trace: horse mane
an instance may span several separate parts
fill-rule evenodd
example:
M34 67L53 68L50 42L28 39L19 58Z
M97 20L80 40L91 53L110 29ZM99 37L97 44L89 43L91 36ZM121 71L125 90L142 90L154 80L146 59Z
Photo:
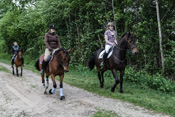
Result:
M55 55L59 53L61 51L65 51L67 55L68 53L69 52L65 49L63 48L59 48L61 49L56 50L54 54Z
M122 40L125 36L129 34L128 32L125 32L118 41L118 42Z

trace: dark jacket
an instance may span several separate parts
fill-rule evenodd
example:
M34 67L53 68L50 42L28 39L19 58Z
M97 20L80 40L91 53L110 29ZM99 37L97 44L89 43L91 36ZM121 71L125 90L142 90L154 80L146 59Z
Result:
M18 50L19 50L19 46L13 46L12 48L12 52L13 54L17 54Z
M45 43L47 48L49 49L53 48L51 49L55 49L58 48L59 45L59 48L61 48L61 44L59 38L59 36L57 34L53 33L53 34L49 32L47 34L46 32L45 39Z

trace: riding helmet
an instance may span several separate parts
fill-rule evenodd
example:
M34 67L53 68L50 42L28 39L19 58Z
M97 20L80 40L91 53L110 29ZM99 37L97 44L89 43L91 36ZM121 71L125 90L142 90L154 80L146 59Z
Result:
M54 26L53 24L49 26L49 29L55 29L55 24Z
M106 25L109 27L110 26L114 26L113 22L110 22Z

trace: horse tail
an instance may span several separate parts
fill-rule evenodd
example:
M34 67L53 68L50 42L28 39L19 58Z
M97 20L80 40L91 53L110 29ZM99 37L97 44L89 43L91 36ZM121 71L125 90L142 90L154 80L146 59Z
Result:
M88 66L91 71L94 67L95 63L95 53L94 51L89 61L88 62Z
M39 71L40 71L39 64L39 59L38 59L35 64L35 68Z

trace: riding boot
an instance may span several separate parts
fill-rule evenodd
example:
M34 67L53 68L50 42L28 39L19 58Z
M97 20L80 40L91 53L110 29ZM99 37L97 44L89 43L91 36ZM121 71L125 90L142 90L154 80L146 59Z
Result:
M40 74L44 74L44 71L47 65L47 63L44 59L42 65L42 69L40 73Z
M101 61L101 66L104 66L105 64L105 63L108 53L105 52L103 56L102 63Z
M14 57L12 60L12 65L14 65Z

